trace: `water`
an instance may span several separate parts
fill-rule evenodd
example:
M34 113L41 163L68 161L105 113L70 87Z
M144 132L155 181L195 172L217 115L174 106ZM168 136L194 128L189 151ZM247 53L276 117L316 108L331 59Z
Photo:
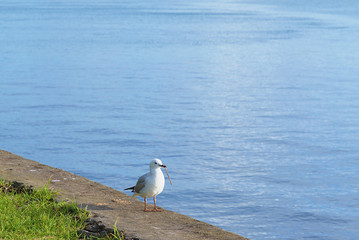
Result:
M354 1L260 1L145 1L141 0L121 1L42 1L5 0L0 3L0 85L0 130L1 148L48 165L64 169L120 190L133 185L139 175L148 171L148 162L155 157L161 158L168 167L174 186L167 185L158 199L159 205L254 239L356 239L359 234L359 191L358 187L359 153L359 99L358 90L359 34L358 3Z

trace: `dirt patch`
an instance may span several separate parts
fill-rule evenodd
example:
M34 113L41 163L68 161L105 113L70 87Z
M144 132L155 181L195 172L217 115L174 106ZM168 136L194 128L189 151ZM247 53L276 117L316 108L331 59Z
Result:
M83 207L87 206L87 208L92 214L92 218L103 223L107 227L113 227L115 223L118 229L123 230L129 239L152 240L185 239L207 240L216 239L225 239L229 240L234 239L248 239L238 235L224 230L214 226L175 212L166 210L162 212L143 212L143 202L114 189L89 180L85 178L60 169L55 168L32 161L6 151L0 150L0 177L10 181L17 181L29 185L39 187L45 185L51 177L50 187L61 193L60 198L63 200L74 200Z

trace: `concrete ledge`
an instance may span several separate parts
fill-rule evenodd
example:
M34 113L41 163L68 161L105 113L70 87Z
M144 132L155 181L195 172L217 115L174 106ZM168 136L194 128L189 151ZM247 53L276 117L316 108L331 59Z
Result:
M100 221L106 226L111 227L117 222L117 228L124 231L127 238L131 239L150 240L186 239L207 240L215 240L224 239L228 240L237 239L248 239L238 235L224 230L209 224L175 212L166 210L162 212L143 212L143 202L129 196L119 191L63 170L44 165L34 161L26 159L6 151L0 150L0 177L10 181L17 181L37 187L42 186L48 182L51 176L50 187L61 193L60 198L64 200L68 199L73 200L84 207L88 205L88 210L91 211L95 220Z

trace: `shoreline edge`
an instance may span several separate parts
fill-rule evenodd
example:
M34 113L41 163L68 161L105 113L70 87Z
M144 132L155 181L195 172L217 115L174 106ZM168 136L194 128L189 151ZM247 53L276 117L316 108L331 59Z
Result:
M203 222L182 214L167 210L160 212L151 212L147 213L143 212L143 202L122 192L72 173L27 159L15 154L0 149L0 177L9 181L16 181L36 187L41 187L50 181L50 187L60 193L59 200L67 200L74 201L82 207L86 207L91 214L91 218L101 222L108 227L113 227L115 223L118 229L124 231L127 239L153 240L182 239L215 240L219 239L234 240L246 240L246 238L234 233L226 231L213 225Z

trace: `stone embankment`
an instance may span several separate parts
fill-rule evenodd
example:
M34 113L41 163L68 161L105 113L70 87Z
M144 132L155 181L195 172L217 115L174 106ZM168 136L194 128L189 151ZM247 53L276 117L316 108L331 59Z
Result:
M60 200L72 200L77 202L80 206L85 207L92 213L92 218L93 222L89 224L89 228L98 225L100 222L99 228L112 228L115 223L118 230L123 230L127 239L154 240L182 239L211 240L241 240L248 239L238 235L224 230L214 226L175 212L166 210L162 212L143 212L143 202L129 196L119 191L63 170L44 165L34 161L26 159L6 151L0 150L0 178L12 181L16 181L37 187L43 186L48 183L50 178L50 186L60 193Z

